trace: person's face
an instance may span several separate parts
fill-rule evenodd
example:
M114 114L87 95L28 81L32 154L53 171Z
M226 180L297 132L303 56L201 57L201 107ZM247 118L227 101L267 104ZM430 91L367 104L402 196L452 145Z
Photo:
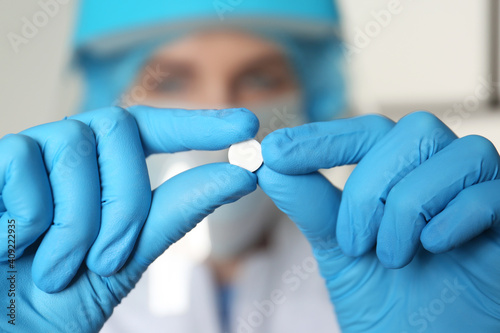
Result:
M298 93L299 87L294 73L283 52L276 44L248 33L224 31L210 31L191 35L166 45L158 50L151 58L137 78L138 85L148 73L147 68L154 69L159 68L163 72L169 74L153 88L147 91L147 96L139 103L157 107L196 109L216 109L234 107L246 107L268 101L289 94Z

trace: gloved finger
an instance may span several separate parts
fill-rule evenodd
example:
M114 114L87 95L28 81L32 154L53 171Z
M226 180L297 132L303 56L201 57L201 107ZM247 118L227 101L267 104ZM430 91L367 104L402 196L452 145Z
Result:
M435 253L441 253L449 251L464 244L485 231L491 228L500 226L500 180L495 180L474 185L463 190L449 203L443 211L431 219L422 231L420 238L422 245L429 251Z
M375 244L380 223L382 219L385 204L389 192L398 182L419 165L455 140L457 136L437 118L432 114L424 112L415 112L401 119L393 129L371 149L353 171L345 185L338 218L337 233L339 237L339 243L345 254L352 256L359 256L371 250ZM423 177L421 181L428 183Z
M374 115L368 115L359 117L336 120L325 122L312 123L292 128L281 129L267 135L262 142L262 152L265 164L270 168L282 174L305 174L313 172L319 169L358 163L382 137L390 131L394 125L392 121L382 116Z
M150 264L172 244L176 242L192 229L203 219L221 205L233 202L252 192L256 189L256 176L244 169L227 163L214 163L205 165L191 169L179 174L168 180L154 191L150 214L140 236L134 255L135 260L146 266Z
M59 291L66 287L77 272L98 233L100 218L100 191L94 135L89 127L77 120L65 120L34 127L21 132L37 141L42 150L45 165L48 172L54 200L54 217L53 222L38 248L33 261L32 269L33 281L42 290L50 293Z
M265 165L263 165L257 172L259 187L273 200L277 207L290 217L310 242L314 243L318 240L329 238L335 239L335 230L337 213L341 195L340 191L333 186L320 174L316 172L311 174L294 176L281 174L276 172Z
M102 276L108 276L113 274L123 266L131 252L149 211L151 200L151 191L148 173L139 133L135 120L126 110L116 107L77 114L71 118L81 121L89 126L95 134L96 141L101 191L101 224L98 236L88 252L86 263L89 269Z
M380 226L377 241L377 254L382 264L387 267L394 268L403 267L411 261L418 249L420 242L420 235L427 222L439 213L464 189L476 184L496 179L499 175L500 163L500 158L493 144L481 136L468 136L455 141L418 167L392 188L388 195L384 213Z
M1 244L0 255L1 261L14 260L20 258L26 248L34 242L42 233L48 229L52 221L53 213L52 195L47 174L39 147L35 141L26 136L18 134L11 134L0 139L0 223L2 227L0 234Z
M158 109L151 107L137 105L127 109L136 119L146 156L157 153L170 153L191 150L219 150L228 148L231 144L253 138L257 133L259 126L259 121L253 113L243 108L215 110Z
M190 149L218 149L227 148L230 144L247 139L254 135L258 128L258 120L250 111L238 109L201 111L197 110L175 110L159 109L143 106L134 106L129 109L131 113L119 108L113 108L84 113L74 117L90 125L95 132L98 146L103 205L101 230L87 257L87 264L92 271L104 276L109 276L122 267L130 253L147 216L151 200L150 185L145 162L145 154L183 151ZM127 142L123 143L123 138L127 138Z

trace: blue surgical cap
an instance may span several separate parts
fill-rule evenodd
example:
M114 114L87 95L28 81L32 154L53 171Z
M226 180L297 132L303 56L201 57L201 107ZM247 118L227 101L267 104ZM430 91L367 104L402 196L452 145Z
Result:
M342 61L342 46L339 36L340 21L337 8L332 0L315 0L311 1L297 0L168 0L124 0L118 1L82 0L80 8L78 24L74 38L75 59L84 74L85 88L82 110L87 110L114 105L120 100L120 96L127 90L146 61L159 46L190 33L209 28L222 28L245 30L259 35L281 45L289 57L303 87L308 118L312 121L327 120L339 115L346 107L345 88Z

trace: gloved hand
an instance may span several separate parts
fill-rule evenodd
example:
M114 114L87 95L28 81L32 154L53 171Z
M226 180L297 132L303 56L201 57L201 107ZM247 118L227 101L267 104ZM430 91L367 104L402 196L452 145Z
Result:
M500 332L500 158L493 145L486 138L470 136L459 139L440 121L430 113L418 112L406 116L396 124L381 116L367 116L306 125L274 132L264 139L262 147L265 164L257 173L259 185L296 224L309 240L330 294L343 332L483 332ZM346 184L343 193L331 185L317 169L358 163Z
M258 129L258 120L250 111L239 109L215 111L165 110L136 106L127 111L117 108L109 108L77 115L68 119L31 128L19 134L9 135L0 140L1 212L1 266L0 291L2 295L3 314L0 326L2 332L97 332L118 303L134 286L148 266L165 250L220 205L235 201L256 189L256 177L248 171L226 163L211 164L192 169L173 177L151 193L144 156L161 152L171 153L190 149L213 150L226 148L231 144L253 137Z

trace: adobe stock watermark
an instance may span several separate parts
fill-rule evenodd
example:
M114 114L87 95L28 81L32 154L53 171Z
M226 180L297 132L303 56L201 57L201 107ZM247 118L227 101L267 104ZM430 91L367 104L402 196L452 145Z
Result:
M95 155L96 143L96 137L106 137L113 129L117 124L118 120L112 115L103 116L95 118L92 122L92 127L87 130L82 126L81 131L74 134L80 139L72 144L65 147L61 150L59 160L54 166L53 171L58 173L60 177L67 178L74 177L73 171L77 168L91 155Z
M256 329L264 324L266 319L274 315L277 309L287 301L287 296L298 291L306 280L310 278L312 274L318 271L318 265L316 259L312 256L306 256L299 265L295 264L283 272L281 279L283 283L283 287L272 290L267 298L260 300L253 301L253 309L244 317L237 317L237 333L253 333Z
M462 100L462 102L454 104L443 113L443 121L447 123L453 131L462 126L464 120L470 117L474 113L478 111L483 103L489 100L494 93L500 82L495 82L491 74L486 77L480 76L478 79L478 83L475 87L473 92Z
M473 92L462 100L462 102L456 103L445 111L441 120L445 125L429 129L426 136L420 139L418 148L408 152L408 154L401 154L397 156L398 162L396 167L391 170L385 170L383 174L388 184L394 184L399 181L402 177L417 167L422 162L417 162L430 158L432 154L432 150L436 145L450 140L450 131L456 131L463 125L464 121L480 110L482 103L489 100L499 83L493 81L493 77L490 75L486 77L480 76Z
M272 109L272 111L263 113L259 115L260 128L255 138L259 142L263 140L265 136L279 129L296 125L300 125L301 117L296 111L292 110L287 106L285 105L280 109L276 107Z
M30 17L23 16L21 19L22 25L19 33L13 32L12 31L7 34L7 39L8 39L12 49L16 54L19 53L21 45L26 45L39 34L40 30L47 26L51 19L58 15L61 9L61 5L67 5L71 0L40 0L38 3L39 10L37 11Z
M339 248L335 236L329 235L327 236L309 240L309 242L315 244L313 251L313 255L308 255L298 264L294 264L283 272L281 276L282 285L270 292L267 298L253 302L253 309L243 317L237 317L237 333L254 333L256 329L264 325L265 320L269 318L275 314L279 307L285 303L291 295L300 290L304 283L312 276L319 273L319 268L318 261L336 260L339 256L340 249Z
M230 168L222 169L221 170L209 172L206 178L211 180L206 182L203 187L195 188L190 189L189 195L185 197L190 199L186 200L181 204L177 206L183 218L183 221L192 228L200 221L201 221L199 213L201 212L205 212L208 208L213 207L213 198L223 196L227 189L232 184L234 177L239 175L233 175L234 169ZM194 211L196 215L192 215Z
M148 65L145 69L146 74L144 75L139 83L135 85L117 99L114 104L119 105L124 108L131 107L129 106L140 104L146 99L149 91L153 91L168 77L169 73L162 71L158 63L154 68Z
M379 36L393 21L393 18L401 14L404 8L400 0L390 0L387 4L386 8L381 10L372 10L370 14L372 19L365 23L363 27L357 27L354 29L353 44L345 42L343 46L344 50L343 49L344 56L349 64L352 60L353 56L358 55L371 44L373 40Z
M234 11L236 7L237 7L242 4L244 0L214 0L212 3L214 9L219 17L220 20L223 21L225 20L225 16L229 11L229 13Z
M421 333L426 331L429 327L429 325L437 320L439 316L445 312L447 307L454 303L463 293L467 288L467 286L460 283L456 277L452 282L447 279L443 280L444 287L438 296L430 300L426 305L420 307L415 311L409 315L408 320L409 325L416 328L417 332Z

